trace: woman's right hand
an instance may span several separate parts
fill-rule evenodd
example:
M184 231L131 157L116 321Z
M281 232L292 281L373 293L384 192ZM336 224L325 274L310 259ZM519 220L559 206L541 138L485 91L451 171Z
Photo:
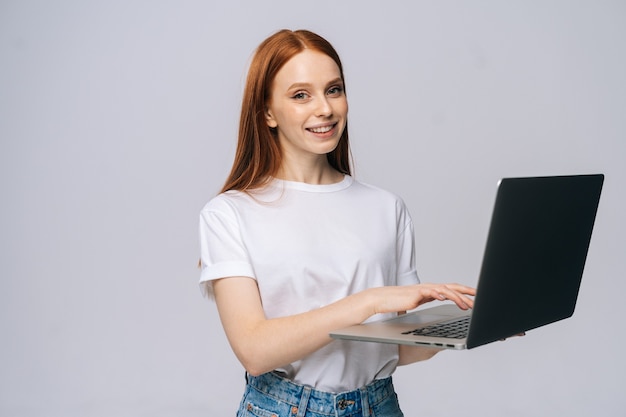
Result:
M402 312L411 310L431 301L440 301L449 300L453 302L461 309L466 310L473 307L473 299L469 297L475 296L476 292L475 288L459 284L451 283L449 284L420 284L404 286L395 286L371 288L363 292L371 298L371 302L373 314L381 313Z

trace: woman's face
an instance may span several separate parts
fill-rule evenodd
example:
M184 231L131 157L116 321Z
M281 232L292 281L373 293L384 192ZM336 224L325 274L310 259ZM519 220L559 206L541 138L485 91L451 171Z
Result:
M279 140L284 156L291 159L317 157L333 151L338 144L346 124L348 106L339 68L332 58L322 53L306 49L293 57L279 70L273 82L266 114L268 127L276 128Z

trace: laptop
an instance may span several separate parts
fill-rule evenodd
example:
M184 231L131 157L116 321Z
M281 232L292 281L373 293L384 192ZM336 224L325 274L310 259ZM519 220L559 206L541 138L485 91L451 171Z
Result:
M366 323L332 332L331 337L341 339L434 347L459 350L470 349L512 336L571 317L574 312L604 179L604 174L586 175L504 178L499 182L475 297L473 309L465 312L452 303L418 310L384 321Z

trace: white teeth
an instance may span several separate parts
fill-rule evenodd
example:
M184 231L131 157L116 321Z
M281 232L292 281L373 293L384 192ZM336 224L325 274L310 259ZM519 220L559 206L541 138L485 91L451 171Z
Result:
M326 127L310 128L309 130L315 133L325 133L331 130L332 130L333 126L324 126Z

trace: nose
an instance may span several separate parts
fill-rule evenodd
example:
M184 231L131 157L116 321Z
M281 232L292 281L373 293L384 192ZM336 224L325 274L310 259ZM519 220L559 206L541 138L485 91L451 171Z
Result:
M319 117L323 117L327 118L331 116L333 114L333 110L331 104L327 98L326 96L322 96L319 100L317 104L316 115Z

